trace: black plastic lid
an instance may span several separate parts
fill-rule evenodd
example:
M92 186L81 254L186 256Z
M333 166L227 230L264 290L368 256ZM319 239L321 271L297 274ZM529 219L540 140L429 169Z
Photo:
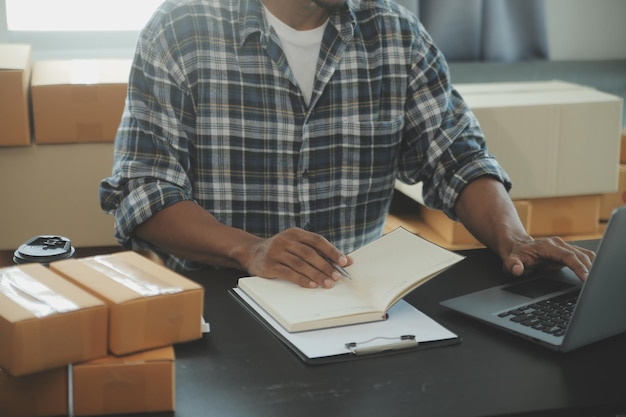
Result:
M75 254L75 250L71 245L71 241L67 238L61 236L49 235L41 235L33 238L21 245L14 253L13 261L17 264L36 263L48 264L51 262L73 257Z

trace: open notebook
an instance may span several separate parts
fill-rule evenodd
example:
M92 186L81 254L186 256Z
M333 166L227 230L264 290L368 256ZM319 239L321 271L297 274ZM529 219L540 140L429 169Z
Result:
M301 287L294 283L282 280L272 280L259 277L245 277L238 280L238 288L251 298L288 331L293 332L304 331L385 320L389 309L408 293L449 267L462 260L462 256L438 246L402 228L399 228L391 232L351 253L354 263L346 269L352 278L345 278L336 283L332 289L313 289Z

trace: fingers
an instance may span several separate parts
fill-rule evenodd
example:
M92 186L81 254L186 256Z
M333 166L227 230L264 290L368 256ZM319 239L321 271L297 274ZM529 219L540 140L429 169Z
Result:
M352 259L344 255L322 236L297 228L291 228L261 242L256 249L254 258L247 267L249 272L258 276L283 279L296 283L301 286L309 288L315 288L319 286L330 289L342 276L333 265L335 263L340 266L347 266L352 263Z
M517 245L512 251L510 255L504 260L504 269L515 276L520 276L537 268L551 268L565 266L573 270L581 280L585 280L595 256L594 252L584 248L569 244L557 237L552 237L548 238L543 238Z

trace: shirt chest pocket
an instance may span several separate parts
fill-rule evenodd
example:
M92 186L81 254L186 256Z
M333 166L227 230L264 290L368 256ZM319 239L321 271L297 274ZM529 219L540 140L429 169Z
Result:
M384 121L344 121L342 143L345 150L345 162L363 172L377 173L383 173L395 168L397 160L397 153L401 142L403 125L403 117L394 120Z
M393 185L397 168L398 154L401 142L404 123L403 117L391 120L379 121L360 121L344 120L341 129L342 134L341 141L341 181L344 186L343 190L344 196L356 196L371 193L388 192Z

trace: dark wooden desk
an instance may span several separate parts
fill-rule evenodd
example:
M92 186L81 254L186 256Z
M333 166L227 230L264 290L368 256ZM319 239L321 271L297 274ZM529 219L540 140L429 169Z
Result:
M550 351L446 310L438 304L441 300L500 282L506 278L500 273L500 261L487 250L466 251L467 259L410 294L405 299L464 338L460 345L324 365L305 365L227 294L227 290L236 285L238 273L234 271L216 271L197 273L191 277L206 287L205 318L211 323L211 333L202 340L177 346L177 417L219 416L290 416L428 416L492 416L496 415L571 416L612 416L626 412L626 334L567 354ZM585 242L585 246L594 247L595 242Z

